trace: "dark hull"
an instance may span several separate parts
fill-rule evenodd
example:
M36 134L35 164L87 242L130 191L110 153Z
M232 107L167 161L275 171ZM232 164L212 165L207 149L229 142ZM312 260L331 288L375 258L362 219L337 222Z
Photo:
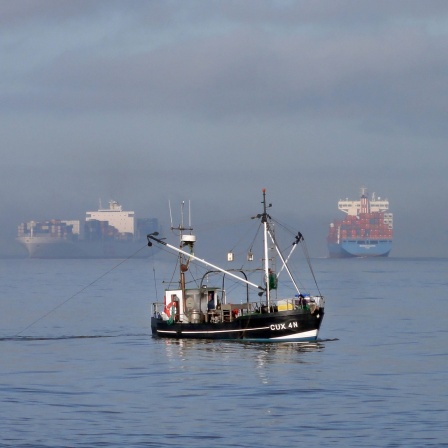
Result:
M290 342L316 341L325 310L321 308L312 313L300 310L284 311L262 314L253 314L239 317L231 322L215 323L174 323L170 324L159 317L151 317L151 327L153 336L165 338L188 339L238 340L255 341Z

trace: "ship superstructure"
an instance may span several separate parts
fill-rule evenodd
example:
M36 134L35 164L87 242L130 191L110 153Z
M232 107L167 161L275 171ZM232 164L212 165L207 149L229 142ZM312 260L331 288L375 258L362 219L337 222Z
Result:
M360 199L354 201L346 199L338 202L338 209L346 214L345 218L336 220L331 223L327 240L329 255L336 258L351 257L388 256L392 247L393 229L393 214L389 212L389 201L376 196L374 192L368 200L367 189L363 186L361 189Z
M52 220L40 222L32 221L21 223L18 227L18 240L27 250L30 258L119 258L131 256L140 248L144 247L147 233L158 230L158 220L154 218L135 218L135 211L125 211L117 201L110 200L108 209L100 207L97 211L87 211L83 227L80 220ZM140 256L147 256L143 250Z
M109 236L120 239L133 239L136 231L136 226L135 213L132 211L123 211L122 206L117 201L111 200L109 203L109 208L105 209L101 207L96 211L90 211L86 212L85 227L85 234L99 233L100 237ZM107 228L104 227L107 222Z

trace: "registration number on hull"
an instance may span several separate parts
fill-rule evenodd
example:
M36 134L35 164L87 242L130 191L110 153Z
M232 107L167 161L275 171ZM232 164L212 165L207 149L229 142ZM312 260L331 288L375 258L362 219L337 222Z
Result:
M298 328L298 322L296 321L292 321L294 322L287 323L271 324L270 326L270 330L273 331L283 330L295 328Z

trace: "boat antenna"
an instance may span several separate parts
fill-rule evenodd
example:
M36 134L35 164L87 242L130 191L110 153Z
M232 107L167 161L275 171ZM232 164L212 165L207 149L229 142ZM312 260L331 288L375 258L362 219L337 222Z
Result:
M171 204L170 199L169 202L169 211L170 215L171 229L173 229L173 221L172 217Z
M181 206L181 226L183 230L184 227L184 209L185 201L182 201Z
M188 203L189 211L189 227L191 230L191 202L189 199Z

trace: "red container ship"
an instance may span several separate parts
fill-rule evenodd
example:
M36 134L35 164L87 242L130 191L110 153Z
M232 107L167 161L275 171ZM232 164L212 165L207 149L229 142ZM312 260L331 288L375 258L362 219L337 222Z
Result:
M327 242L330 258L358 257L388 256L392 247L393 231L393 214L386 211L389 209L389 201L375 196L374 192L370 200L368 199L366 187L361 187L361 198L357 201L345 200L338 201L338 209L347 214L345 218L333 221L330 225Z

